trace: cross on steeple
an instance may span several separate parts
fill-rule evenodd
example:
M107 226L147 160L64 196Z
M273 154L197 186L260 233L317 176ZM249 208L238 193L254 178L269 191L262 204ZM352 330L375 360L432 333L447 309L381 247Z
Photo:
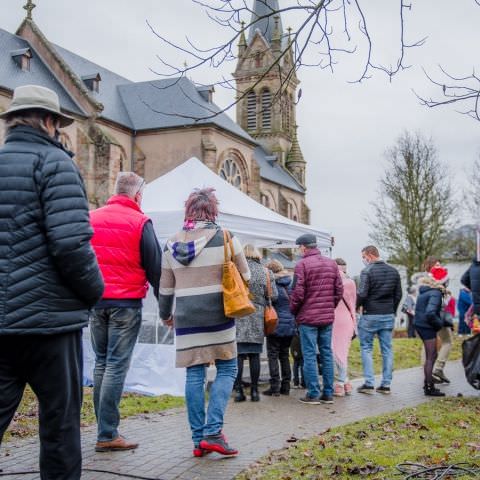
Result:
M33 10L36 6L33 2L32 0L27 0L27 4L22 7L27 11L27 17L25 17L29 20L32 20L32 12Z

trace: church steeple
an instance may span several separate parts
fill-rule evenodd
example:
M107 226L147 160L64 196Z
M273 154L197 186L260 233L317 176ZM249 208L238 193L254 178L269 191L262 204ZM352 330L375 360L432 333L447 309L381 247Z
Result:
M300 145L299 145L297 133L298 125L295 125L293 129L292 145L286 161L286 167L299 182L301 185L305 186L305 177L306 163L303 156Z
M237 88L239 101L237 108L237 123L270 152L275 152L282 166L286 167L287 157L292 147L293 135L293 127L296 122L295 106L296 90L299 82L295 74L292 75L293 57L291 50L291 39L283 29L278 0L252 0L252 17L246 46L240 35L238 64L234 76ZM275 68L271 67L275 62Z
M281 37L283 34L283 29L279 12L279 4L278 0L255 0L252 11L251 24L249 32L248 43L250 45L254 37L257 30L261 33L266 40L271 45L276 25L275 17L278 17L278 30Z

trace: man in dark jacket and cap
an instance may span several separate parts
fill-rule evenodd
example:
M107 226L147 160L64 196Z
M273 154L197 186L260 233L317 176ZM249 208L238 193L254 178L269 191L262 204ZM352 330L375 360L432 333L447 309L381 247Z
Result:
M358 327L365 382L357 389L361 393L371 394L375 393L375 379L373 364L373 343L375 336L378 336L382 355L383 366L381 383L376 391L383 394L390 394L390 387L392 379L393 363L392 339L396 312L402 297L401 279L398 271L381 259L378 249L371 244L362 250L362 258L365 265L360 277L360 285L357 292L357 308L362 308L362 315L359 321Z
M82 179L70 153L57 141L59 128L69 125L74 120L61 113L57 94L46 88L34 85L17 87L10 108L0 116L5 119L7 133L5 145L0 152L0 308L0 442L21 400L26 384L30 385L39 400L40 441L40 467L42 479L75 480L81 477L80 413L82 400L82 328L88 324L89 310L101 298L104 286L100 271L89 241L93 233L89 221L88 203Z
M334 374L333 357L331 343L332 327L336 308L343 296L343 284L336 262L321 255L317 247L316 237L312 234L304 234L296 240L303 258L298 262L295 268L293 283L293 290L290 297L290 308L296 319L299 329L304 362L303 371L308 393L299 401L308 404L333 403L333 388ZM317 349L319 351L322 365L323 391L321 395L318 376Z

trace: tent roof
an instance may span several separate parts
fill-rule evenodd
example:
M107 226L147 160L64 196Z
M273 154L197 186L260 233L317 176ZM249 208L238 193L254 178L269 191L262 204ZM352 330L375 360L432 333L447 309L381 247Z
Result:
M219 224L235 233L244 241L252 243L260 247L281 248L294 247L296 238L305 233L314 233L317 237L319 247L326 248L331 246L331 236L329 232L293 221L271 210L257 202L218 176L196 158L192 158L173 170L151 182L146 186L143 198L143 210L152 218L156 232L160 241L164 242L182 228L185 201L190 193L196 188L214 187L219 201Z

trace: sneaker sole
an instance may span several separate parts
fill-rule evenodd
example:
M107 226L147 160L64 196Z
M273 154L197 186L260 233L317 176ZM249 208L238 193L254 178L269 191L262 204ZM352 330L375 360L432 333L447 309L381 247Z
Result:
M388 391L376 390L376 392L384 395L390 395L391 393L391 391Z
M316 401L305 401L301 399L299 399L299 402L303 404L312 405L319 405L321 404L320 400Z
M95 447L95 451L100 453L118 451L124 451L133 450L137 448L138 448L138 444L137 446L127 447L121 447L123 448L115 447Z
M208 445L207 448L204 446L200 447L207 453L215 452L225 456L234 456L238 455L239 451L228 452L224 450L220 447L218 447L214 445Z
M323 404L334 404L334 401L332 400L320 400L320 403Z
M358 390L359 393L370 395L374 395L375 394L375 390L371 389L373 390Z

